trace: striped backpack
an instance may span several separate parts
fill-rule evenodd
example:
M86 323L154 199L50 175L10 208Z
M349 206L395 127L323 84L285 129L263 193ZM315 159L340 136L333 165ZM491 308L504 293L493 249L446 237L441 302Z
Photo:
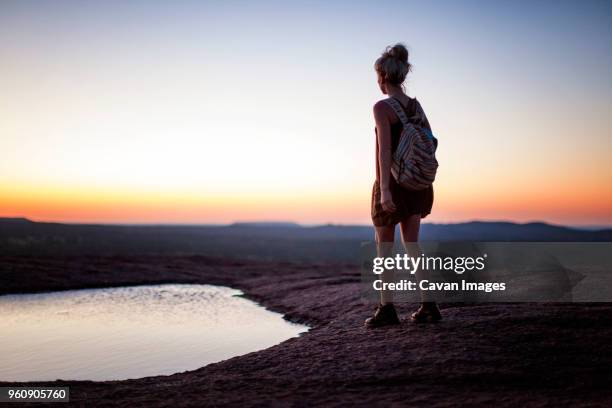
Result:
M402 124L403 128L398 145L392 157L391 170L392 175L400 186L409 190L422 190L432 185L438 167L438 163L435 154L438 142L429 128L425 125L424 114L418 105L413 116L409 118L398 100L394 98L389 98L384 101L395 111Z

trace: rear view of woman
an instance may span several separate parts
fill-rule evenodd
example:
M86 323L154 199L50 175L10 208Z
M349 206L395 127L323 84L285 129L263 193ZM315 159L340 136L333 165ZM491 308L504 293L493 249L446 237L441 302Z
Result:
M392 155L398 145L403 127L401 120L386 100L381 100L374 105L374 117L376 125L376 180L373 187L371 207L372 220L375 227L378 256L390 256L390 245L394 240L396 224L400 224L402 239L407 252L411 256L417 256L420 220L430 214L433 203L433 189L431 185L424 189L412 190L402 188L391 174ZM406 95L403 84L412 65L408 62L408 51L404 45L397 44L392 47L388 47L374 65L378 78L378 84L382 93L399 102L407 117L417 121L417 125L432 130L422 108L417 100ZM394 306L392 293L388 291L381 291L381 301L373 317L366 320L366 327L376 327L398 324L399 320ZM423 301L419 310L412 314L412 319L417 322L436 321L442 319L436 303ZM391 272L384 272L382 279L389 281Z

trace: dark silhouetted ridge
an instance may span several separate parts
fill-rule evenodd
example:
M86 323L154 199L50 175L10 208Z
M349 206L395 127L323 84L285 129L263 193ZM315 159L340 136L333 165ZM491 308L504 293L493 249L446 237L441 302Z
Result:
M292 222L237 222L229 225L229 227L279 227L284 228L291 227L291 228L302 227L298 223Z
M0 218L0 254L34 256L49 255L202 255L213 257L283 261L319 261L356 262L360 255L361 243L374 240L374 231L371 226L338 225L303 226L288 222L237 223L224 226L186 225L125 225L69 224L33 222L24 218ZM506 242L510 241L535 242L577 242L612 241L612 229L594 231L577 229L537 222L522 224L507 222L472 221L464 223L448 224L423 224L421 230L421 241L439 241Z
M0 217L0 224L30 224L34 223L34 222L24 217Z

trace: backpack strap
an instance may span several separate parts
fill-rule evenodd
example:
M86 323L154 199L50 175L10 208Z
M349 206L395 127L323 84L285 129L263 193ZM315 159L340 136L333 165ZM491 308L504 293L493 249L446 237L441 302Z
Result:
M410 121L403 107L400 102L396 99L392 97L391 97L384 100L394 111L400 120L403 126L406 127L409 123L410 125Z

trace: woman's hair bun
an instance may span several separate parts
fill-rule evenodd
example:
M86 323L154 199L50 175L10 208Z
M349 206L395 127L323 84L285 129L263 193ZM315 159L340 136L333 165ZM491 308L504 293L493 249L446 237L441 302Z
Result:
M392 47L388 47L386 51L391 57L395 58L404 63L408 63L408 50L403 44L399 43Z
M407 75L411 70L412 66L408 61L408 51L404 44L398 43L393 46L387 47L380 57L376 61L374 67L377 72L383 77L386 82L396 85L400 85L404 82Z

